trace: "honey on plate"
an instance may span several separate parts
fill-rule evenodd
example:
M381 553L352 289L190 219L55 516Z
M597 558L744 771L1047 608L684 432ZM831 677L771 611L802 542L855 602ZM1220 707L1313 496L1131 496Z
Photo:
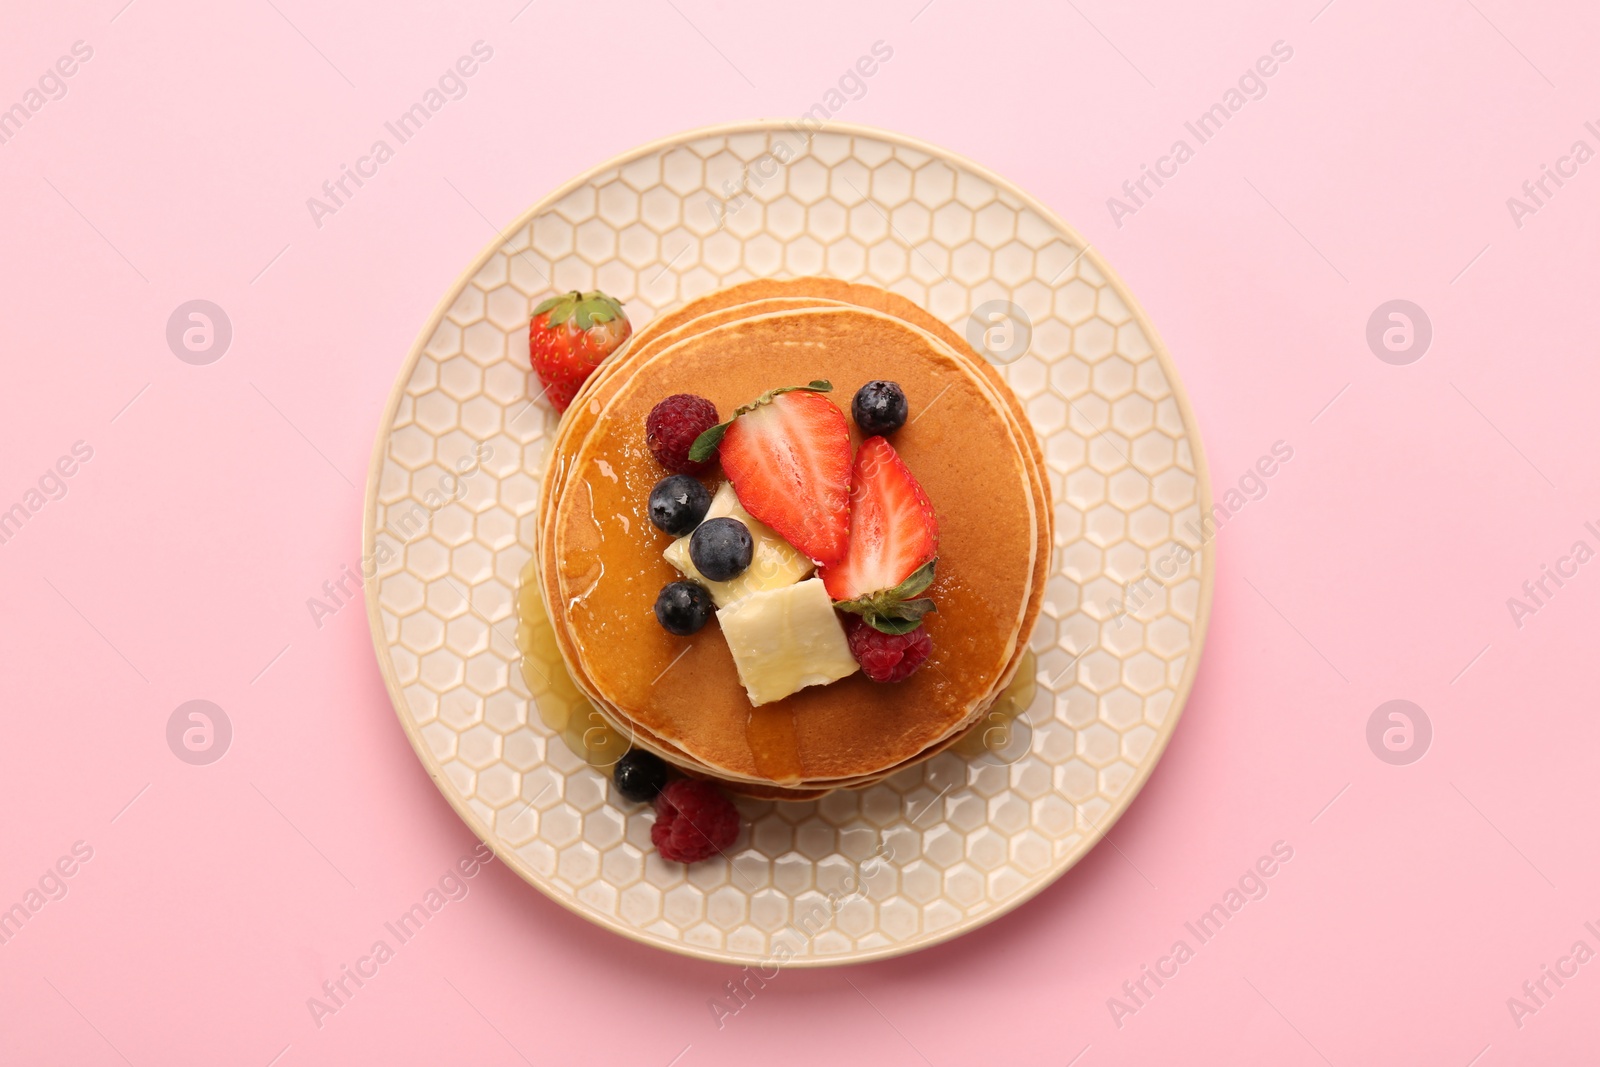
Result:
M517 595L517 645L523 656L519 664L541 722L560 737L573 753L595 768L608 768L631 747L627 739L611 727L575 685L560 656L554 632L539 591L536 563L531 559L521 572Z

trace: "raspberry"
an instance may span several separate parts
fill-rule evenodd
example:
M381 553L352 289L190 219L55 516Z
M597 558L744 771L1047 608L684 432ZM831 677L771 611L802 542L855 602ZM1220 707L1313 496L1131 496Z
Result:
M899 682L910 676L926 661L932 650L931 638L922 626L900 636L887 634L875 629L859 618L851 618L847 624L847 638L851 652L869 679L878 682Z
M663 467L675 473L700 474L711 466L711 461L691 462L688 458L689 449L700 434L718 424L719 418L716 408L708 399L692 394L681 393L670 396L656 404L647 417L646 440L651 453Z
M740 823L738 810L712 783L695 779L680 778L669 782L656 799L656 819L651 829L651 839L664 859L675 862L692 863L711 857L732 846L739 833Z

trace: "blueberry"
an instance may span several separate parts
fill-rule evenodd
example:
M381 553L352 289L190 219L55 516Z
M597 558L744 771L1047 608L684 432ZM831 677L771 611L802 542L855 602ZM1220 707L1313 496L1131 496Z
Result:
M651 753L640 749L631 749L614 766L614 779L617 789L625 799L638 803L653 801L668 781L668 769L664 761Z
M680 581L665 585L658 595L654 608L659 623L669 632L681 636L693 634L703 627L710 617L713 609L713 603L709 592L696 582Z
M699 525L691 536L690 545L691 560L701 575L712 581L726 581L738 575L750 565L753 555L753 539L747 527L738 520L728 516L709 520Z
M649 518L653 525L667 533L676 536L687 534L701 522L710 506L710 494L698 480L688 475L676 474L663 479L655 485L649 496Z
M862 432L869 436L886 436L892 434L905 424L908 413L908 402L902 389L895 381L875 380L864 384L855 394L852 405L853 417Z

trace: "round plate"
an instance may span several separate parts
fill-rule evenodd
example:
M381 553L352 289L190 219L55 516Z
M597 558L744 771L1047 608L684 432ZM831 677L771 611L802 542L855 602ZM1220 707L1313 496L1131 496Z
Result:
M1196 671L1210 604L1213 550L1199 529L1211 503L1196 426L1166 352L1132 296L1078 235L1033 198L977 165L897 134L834 123L811 135L793 125L767 121L689 132L636 150L569 183L514 222L447 294L411 352L388 404L369 474L364 535L369 615L379 663L405 732L449 803L510 868L560 904L623 935L673 951L734 963L824 965L894 956L963 934L1027 900L1082 858L1130 804L1170 739ZM946 752L879 785L806 803L738 802L748 826L728 856L688 867L662 861L649 843L649 813L611 798L605 774L579 760L533 709L515 645L517 586L534 547L538 482L558 419L527 368L526 326L533 305L553 291L600 288L623 300L636 326L691 298L745 279L816 274L875 284L908 297L988 349L1025 405L1044 447L1056 513L1056 548L1036 633L1038 692L996 753ZM1120 614L1125 585L1140 588Z

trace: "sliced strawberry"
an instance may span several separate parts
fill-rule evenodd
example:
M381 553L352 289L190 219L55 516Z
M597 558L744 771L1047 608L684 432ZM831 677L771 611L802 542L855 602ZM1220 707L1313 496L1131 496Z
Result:
M899 588L937 555L938 529L934 511L921 487L886 439L873 436L862 443L855 457L850 488L850 518L847 550L837 563L819 568L827 590L835 601L879 601L862 605L861 615L892 613L890 600L903 601L922 592L931 581L932 570L917 589ZM896 597L879 597L896 591Z
M845 550L848 535L851 452L848 427L843 412L825 396L825 381L811 386L777 390L738 410L731 422L707 432L723 431L720 440L720 462L745 510L772 528L799 552L823 565L837 561Z

